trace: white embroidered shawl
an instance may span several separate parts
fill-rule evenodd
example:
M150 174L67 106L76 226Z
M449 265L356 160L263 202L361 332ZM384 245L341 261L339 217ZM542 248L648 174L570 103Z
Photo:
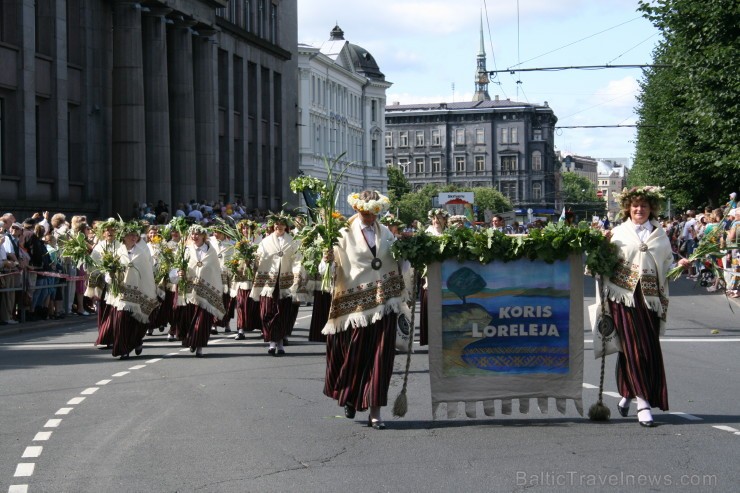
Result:
M225 312L222 295L223 291L223 285L221 277L221 268L216 250L211 246L202 254L200 262L197 257L196 246L191 241L188 245L188 261L187 282L184 293L178 293L177 301L180 306L190 303L201 307L218 319L222 319Z
M373 270L371 266L374 257L361 230L361 221L356 214L348 220L348 226L342 230L342 235L334 249L334 259L335 277L329 318L321 333L326 334L333 334L353 328L365 327L381 319L387 313L404 313L409 316L403 277L398 262L392 257L391 246L396 238L387 228L376 221L374 225L376 241L376 257L382 261L380 270Z
M271 297L277 283L279 282L279 298L293 297L296 295L300 281L300 266L298 250L299 245L289 233L283 233L284 240L282 250L279 245L277 235L273 232L261 241L256 254L257 260L257 266L250 296L255 302L262 296ZM278 255L282 251L282 256Z
M656 221L650 221L654 228L644 245L640 240L635 229L635 225L630 219L613 229L611 241L619 247L621 263L612 277L604 279L605 288L609 299L627 306L634 306L634 292L639 281L641 286L644 300L648 308L657 313L661 318L661 335L664 331L668 305L669 292L666 277L673 259L669 239L660 224Z
M153 272L151 255L145 241L139 241L133 248L130 256L125 245L121 243L116 252L121 262L126 268L120 292L116 297L108 290L106 297L106 302L117 309L130 312L135 319L142 323L148 323L150 315L158 304L157 295Z

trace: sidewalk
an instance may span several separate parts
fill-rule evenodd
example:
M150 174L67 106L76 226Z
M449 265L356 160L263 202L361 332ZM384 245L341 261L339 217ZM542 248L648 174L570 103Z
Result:
M89 316L68 315L63 319L54 319L33 321L29 321L22 323L3 325L0 326L0 337L15 335L34 331L52 329L73 326L95 327L97 323L97 317L94 312Z

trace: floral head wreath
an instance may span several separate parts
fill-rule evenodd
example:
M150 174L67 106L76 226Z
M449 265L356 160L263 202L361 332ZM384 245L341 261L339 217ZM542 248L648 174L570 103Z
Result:
M132 221L120 223L117 233L120 239L130 234L140 235L143 229L142 223L136 220L132 220Z
M633 199L640 198L659 203L665 199L665 195L663 193L664 187L654 186L642 186L640 187L624 188L621 193L615 194L615 197L624 208L629 205ZM652 212L657 213L657 210Z
M245 220L240 220L237 224L237 228L240 232L244 227L247 227L249 231L253 231L257 229L259 225L254 221L247 219L243 219Z
M461 224L465 224L468 218L464 215L454 215L449 218L449 223L452 225Z
M195 234L199 234L208 235L209 233L208 229L205 227L199 224L192 224L188 229L188 235Z
M285 224L288 228L292 227L293 223L291 216L287 214L283 211L276 213L271 213L267 218L267 223L268 227L273 226L277 223L281 223Z
M431 219L436 216L441 216L446 219L448 219L450 215L447 209L441 208L432 208L428 213L428 218Z
M360 193L353 193L349 195L347 200L350 206L355 210L359 212L369 212L378 215L388 210L390 206L390 201L388 197L383 195L376 191L374 192L380 197L377 199L366 201L360 198Z

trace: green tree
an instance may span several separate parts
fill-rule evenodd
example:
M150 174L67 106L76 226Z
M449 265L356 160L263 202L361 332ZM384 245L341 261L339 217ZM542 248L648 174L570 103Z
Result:
M388 166L388 186L389 198L392 203L396 202L399 198L412 191L411 185L401 170L399 166Z
M638 100L639 127L634 166L630 176L630 185L652 184L665 186L667 194L678 208L720 204L736 182L734 178L740 169L740 145L736 137L740 131L740 75L735 67L740 54L736 27L740 24L740 6L736 0L718 0L711 2L692 0L640 0L639 9L661 32L664 38L654 52L655 67L645 71L641 82L642 92Z
M589 179L574 172L562 172L562 184L563 182L562 192L563 200L569 204L575 204L595 202L600 200L596 194L596 187Z
M481 187L476 187L471 189L474 194L474 200L478 211L476 220L481 221L485 221L485 211L489 210L495 213L511 211L513 207L509 199L497 190L493 188Z

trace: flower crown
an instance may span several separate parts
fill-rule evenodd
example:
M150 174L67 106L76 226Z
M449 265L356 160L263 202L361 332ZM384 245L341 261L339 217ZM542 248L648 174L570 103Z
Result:
M141 223L136 220L132 220L132 221L120 223L117 232L119 237L122 238L129 234L133 234L140 235L143 229Z
M374 192L380 197L377 199L367 201L360 199L360 193L353 193L349 195L347 200L350 206L355 210L359 212L369 212L377 215L388 210L390 206L390 201L388 197L383 195L376 191Z
M208 229L203 226L199 224L192 224L188 229L188 234L201 234L208 235L209 233Z
M281 223L285 224L288 228L292 227L293 223L291 216L287 214L283 211L276 213L271 213L267 218L267 222L268 226L273 226L277 223Z
M648 199L659 201L665 200L665 196L663 193L664 187L656 186L639 186L641 187L623 188L622 193L614 194L616 199L621 203L624 203L638 197Z
M441 208L434 208L428 211L428 218L431 219L436 216L441 216L446 219L449 218L450 215L447 209Z
M244 220L240 220L237 224L237 228L239 231L246 226L247 227L249 231L253 231L257 229L260 225L258 223L252 220L248 219L242 219Z

